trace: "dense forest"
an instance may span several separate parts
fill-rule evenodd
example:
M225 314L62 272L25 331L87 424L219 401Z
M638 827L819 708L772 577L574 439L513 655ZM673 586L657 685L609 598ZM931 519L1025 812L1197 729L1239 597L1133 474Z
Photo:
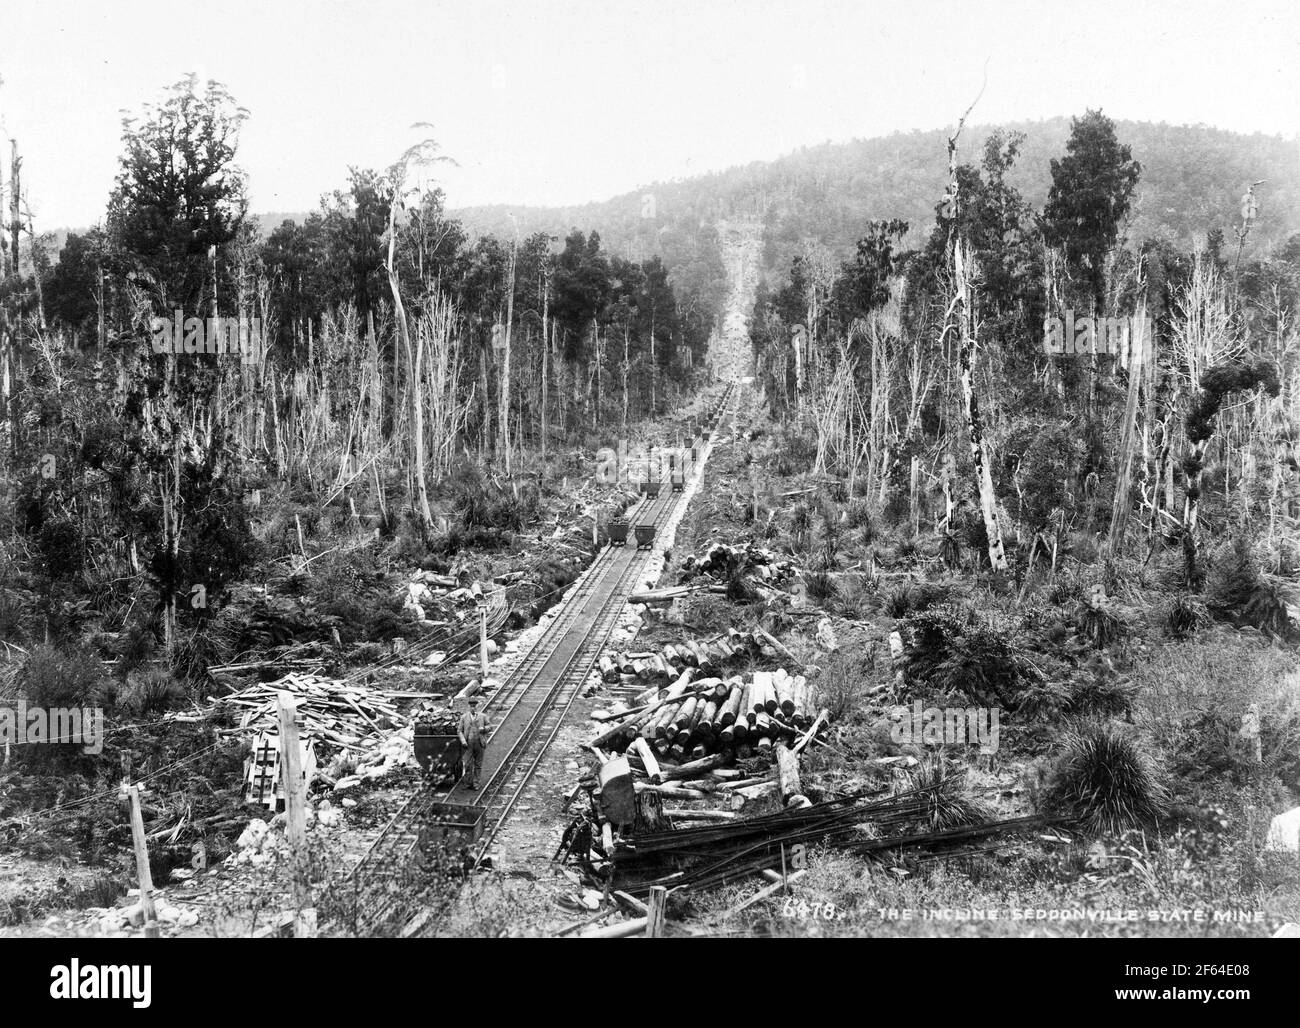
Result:
M405 482L418 535L434 531L424 479L440 480L470 451L505 474L521 472L520 450L541 456L668 407L698 376L695 366L715 321L718 285L707 272L694 280L698 290L674 284L658 255L631 261L605 248L598 231L471 238L446 212L441 190L409 184L442 159L433 141L420 142L385 170L353 169L348 182L299 224L287 220L263 236L250 212L237 150L245 113L221 85L188 80L171 87L160 104L124 121L120 169L102 227L68 235L55 261L26 221L17 218L6 258L3 296L6 460L13 489L10 530L32 547L40 582L37 607L13 612L43 637L77 636L77 618L60 620L69 604L83 611L86 574L120 592L132 575L144 576L168 637L188 583L202 580L210 592L240 575L249 560L247 501L263 486L337 494L371 487L382 511L386 491ZM203 351L203 339L163 358L150 345L152 323L174 314L183 324L233 320L244 344L239 359Z

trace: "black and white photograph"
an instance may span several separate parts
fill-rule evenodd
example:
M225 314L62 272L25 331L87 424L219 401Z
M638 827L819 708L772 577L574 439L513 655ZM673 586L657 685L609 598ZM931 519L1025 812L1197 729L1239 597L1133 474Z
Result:
M1252 939L1300 938L1300 16L1294 0L1117 2L761 0L120 0L13 0L0 19L0 946L41 960L35 994L164 1012L164 991L201 987L192 952L252 981L250 939L316 939L326 969L383 952L414 963L430 939L1102 939L1095 1000L1209 1006L1262 999L1269 983ZM629 997L686 998L694 968L639 960ZM594 1013L603 963L555 959ZM798 973L780 991L811 1001L814 978Z

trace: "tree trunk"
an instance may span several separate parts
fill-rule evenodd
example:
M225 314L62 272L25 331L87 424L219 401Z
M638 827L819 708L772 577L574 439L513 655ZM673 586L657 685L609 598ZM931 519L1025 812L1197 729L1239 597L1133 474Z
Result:
M1132 323L1137 330L1136 336L1131 338L1130 357L1128 369L1128 389L1121 438L1117 480L1109 536L1109 551L1112 556L1118 554L1127 527L1131 505L1132 466L1137 437L1136 424L1139 397L1143 378L1146 341L1142 328L1145 322L1145 308L1143 304L1135 314Z
M408 375L412 402L413 467L422 531L426 539L432 534L433 521L429 505L425 475L425 462L423 416L423 378L421 371L424 339L421 333L416 348L412 348L405 311L394 261L395 255L396 229L395 224L398 190L395 189L390 207L389 240L387 271L390 287L394 300L394 312L408 361Z

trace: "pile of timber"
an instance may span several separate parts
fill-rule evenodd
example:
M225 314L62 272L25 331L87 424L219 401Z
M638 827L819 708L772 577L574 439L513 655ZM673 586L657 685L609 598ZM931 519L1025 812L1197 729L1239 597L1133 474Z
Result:
M706 575L718 580L724 580L736 569L769 584L777 584L794 576L796 569L792 561L781 558L770 550L751 543L739 548L723 543L716 543L700 555L691 554L686 557L683 563L679 582L684 584L701 575Z
M697 669L687 668L667 687L653 686L634 697L629 709L615 709L595 716L609 725L588 744L592 747L620 752L642 739L659 758L671 760L699 759L712 754L730 754L742 758L770 749L777 743L795 744L805 734L811 740L827 727L827 718L816 714L814 689L804 675L791 675L782 668L774 672L755 671L750 677L698 677Z
M642 685L663 685L688 670L705 677L718 675L731 663L764 654L789 657L789 651L760 629L747 634L730 628L726 634L703 642L688 640L664 646L658 649L602 656L597 664L605 684Z
M278 692L287 691L296 696L300 733L325 746L360 751L403 720L392 702L395 696L376 689L306 674L290 674L274 682L257 684L212 700L213 709L232 711L238 717L235 733L255 736L263 731L278 734L279 720Z

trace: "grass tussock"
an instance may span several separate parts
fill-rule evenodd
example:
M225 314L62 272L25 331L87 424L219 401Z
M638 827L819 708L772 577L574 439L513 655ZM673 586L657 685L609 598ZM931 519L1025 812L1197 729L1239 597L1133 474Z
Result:
M1051 768L1041 796L1042 805L1047 811L1072 817L1087 830L1096 834L1117 834L1127 829L1153 826L1168 810L1168 794L1160 769L1142 746L1130 736L1121 734L1113 727L1101 724L1090 724L1074 730L1066 737L1061 753Z

